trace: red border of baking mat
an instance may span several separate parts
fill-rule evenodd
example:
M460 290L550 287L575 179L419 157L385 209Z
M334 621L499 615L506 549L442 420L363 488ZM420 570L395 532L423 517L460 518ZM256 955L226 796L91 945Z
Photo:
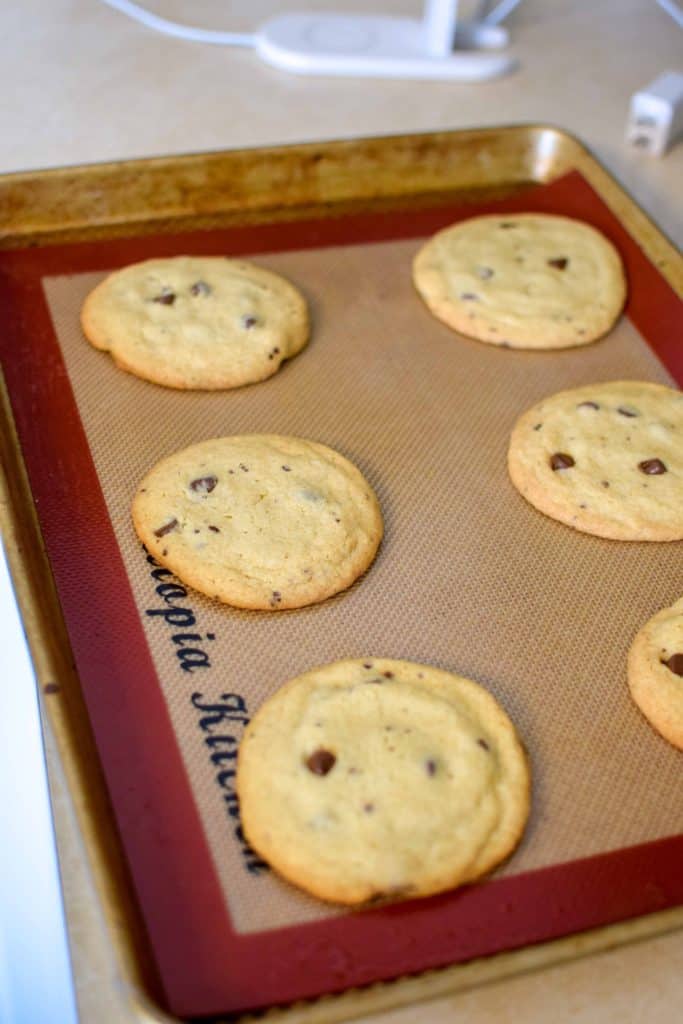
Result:
M683 384L683 346L680 342L680 303L672 289L580 174L573 172L551 184L481 207L446 206L415 211L398 211L23 250L0 254L0 352L36 505L117 822L171 1011L182 1016L215 1014L291 1001L515 948L683 903L683 835L481 884L442 895L263 933L238 935L232 929L111 524L42 289L42 276L107 269L147 257L187 253L243 254L424 236L445 225L483 212L548 211L579 217L595 225L616 243L638 288L630 293L627 314L679 384Z

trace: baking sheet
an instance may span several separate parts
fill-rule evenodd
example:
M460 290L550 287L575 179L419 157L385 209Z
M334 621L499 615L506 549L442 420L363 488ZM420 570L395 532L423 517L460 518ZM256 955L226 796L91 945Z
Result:
M47 447L59 453L42 517L76 654L126 847L172 1006L182 1013L214 1012L309 995L520 944L670 904L679 899L669 839L683 824L679 756L652 733L625 695L624 660L630 638L645 618L680 594L681 545L618 544L581 535L546 519L521 500L506 479L505 456L510 427L521 410L559 388L624 376L673 383L660 358L675 370L661 327L672 308L661 279L652 295L650 265L621 237L615 237L627 259L639 330L625 317L608 339L586 349L543 354L502 351L458 337L430 317L411 287L410 260L424 234L459 217L454 208L382 218L350 218L336 223L280 228L277 238L227 232L76 248L61 262L71 273L40 273L50 315L37 340L54 346L54 372L17 393L19 421L40 409L42 424L27 424L45 488ZM490 884L421 902L348 916L313 901L265 872L239 835L230 772L244 720L278 684L316 663L369 653L423 660L469 675L490 687L514 718L531 753L535 782L533 815L522 848ZM175 602L209 663L185 672L176 652L169 606L157 590L164 580L135 539L129 520L129 499L146 468L169 452L207 436L260 430L298 434L331 444L356 462L378 492L388 528L378 561L350 591L314 608L274 615L233 611L190 592ZM259 251L258 262L287 274L308 295L314 313L312 344L268 383L221 395L169 392L124 374L84 342L77 325L80 302L107 267L164 251ZM575 176L498 209L552 209L607 223L609 216L586 184ZM45 438L43 398L68 397L69 383L75 406L69 409L74 435L56 418L53 438ZM92 634L97 595L84 582L84 558L100 566L99 601L112 603ZM641 858L649 873L629 902L621 891L629 871L641 874ZM394 934L398 925L404 935L391 950L372 950L378 936ZM556 896L539 911L538 896L548 884ZM224 735L219 762L207 738ZM82 526L67 552L63 533ZM638 305L639 289L648 284L648 306ZM196 843L188 845L185 830L197 829ZM658 324L647 318L656 299Z

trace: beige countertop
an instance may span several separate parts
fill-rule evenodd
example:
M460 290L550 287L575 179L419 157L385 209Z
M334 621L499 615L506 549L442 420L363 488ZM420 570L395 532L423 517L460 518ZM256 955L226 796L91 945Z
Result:
M331 138L525 122L549 122L578 135L674 241L683 242L683 143L660 160L631 149L623 142L629 97L664 70L681 68L683 34L651 0L526 0L508 22L521 69L508 77L480 84L298 78L262 65L252 52L176 41L150 32L94 0L26 0L3 9L0 54L6 85L0 112L0 172L145 156ZM678 1017L683 1000L683 932L678 931L597 955L441 998L419 1008L408 1006L363 1019L379 1024L460 1021L470 1024L610 1022L668 1024ZM129 1019L75 823L74 813L49 735L48 750L81 1020L101 1024ZM148 0L147 6L158 13L208 27L247 31L289 6L273 0ZM291 8L372 11L418 16L423 4L407 1L309 0Z

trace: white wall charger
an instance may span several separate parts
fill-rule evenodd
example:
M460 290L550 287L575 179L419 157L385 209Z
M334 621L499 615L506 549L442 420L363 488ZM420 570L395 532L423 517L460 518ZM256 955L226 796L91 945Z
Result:
M627 142L647 153L657 156L663 155L683 133L683 73L670 71L664 73L647 86L633 95L630 105L626 136Z
M350 15L327 13L286 13L270 19L252 35L198 29L168 21L127 0L102 0L108 5L154 29L179 38L225 45L252 46L262 61L297 74L476 81L489 79L510 72L518 62L508 53L502 52L508 43L508 32L498 24L521 0L505 0L493 5L487 0L481 0L476 20L465 22L458 21L458 0L426 0L423 20L375 15Z

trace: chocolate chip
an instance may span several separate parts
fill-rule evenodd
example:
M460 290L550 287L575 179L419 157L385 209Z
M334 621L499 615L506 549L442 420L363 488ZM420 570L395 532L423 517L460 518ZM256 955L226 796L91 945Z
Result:
M484 750L489 751L490 747L486 740L482 738L478 738L477 741L478 745L480 745Z
M281 468L282 470L286 472L290 472L292 468L286 465L282 465Z
M160 538L164 536L169 533L176 528L178 524L178 520L174 518L153 532L154 535Z
M274 347L272 351L274 355L280 353L280 348L278 347Z
M634 418L638 416L638 412L628 408L624 407L619 407L617 410L619 414L629 418Z
M281 602L282 598L281 592L277 591L272 591L271 597L269 602L271 607L275 607Z
M494 273L493 269L489 267L481 266L483 267L478 267L476 272L478 277L482 280L486 280L491 278Z
M319 748L306 759L306 765L310 771L314 774L322 776L328 774L336 762L336 756L332 753L322 748Z
M365 813L370 813L374 812L374 804L370 802L363 804L363 809Z
M534 431L537 431L541 429L543 424L541 423L537 423L533 428Z
M467 292L460 295L460 299L466 301L479 301L479 296L474 293Z
M436 760L430 759L425 760L425 769L428 775L432 777L436 774L437 768Z
M610 487L610 483L606 480L602 480L601 483L602 487L604 488L608 488Z
M373 663L367 662L362 664L365 669L370 669L373 667L372 664Z
M258 323L258 319L252 315L244 315L241 320L242 326L246 329L250 329Z
M386 671L381 674L386 678L389 679L394 678L394 673L391 671Z
M667 472L667 467L659 458L655 458L651 459L645 460L638 464L638 468L644 473L648 475L659 475Z
M510 229L517 228L518 224L514 222L506 221L499 224L500 228L505 229Z
M668 667L671 672L679 676L683 677L683 653L675 653L667 660L661 662Z
M211 531L216 533L220 533L220 529L217 526L213 525L209 525L208 528Z
M555 258L547 261L548 265L559 270L565 270L569 262L568 258Z
M212 475L195 479L190 482L189 486L192 491L196 493L211 493L215 488L218 481L216 476Z
M550 459L550 465L552 470L555 471L562 470L573 467L575 465L575 461L569 454L557 452L553 454Z
M598 403L591 401L584 401L577 406L577 408L590 408L596 410L600 408Z
M190 292L194 296L210 294L212 290L211 286L203 280L199 280L191 286Z
M247 472L249 471L249 467L242 463L241 464L240 462L239 467L243 472Z
M163 288L160 294L154 297L152 301L164 305L173 305L176 297L175 293L170 288Z

